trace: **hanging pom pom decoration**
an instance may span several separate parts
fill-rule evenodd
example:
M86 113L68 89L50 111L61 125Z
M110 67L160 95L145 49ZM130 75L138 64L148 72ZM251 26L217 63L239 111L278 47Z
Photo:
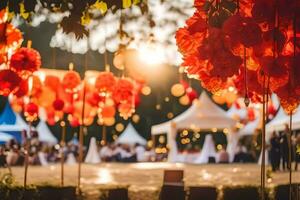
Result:
M62 85L64 89L68 92L72 93L76 92L79 88L80 83L81 85L81 80L80 76L77 72L73 71L68 71L64 76L62 81Z
M95 87L102 96L106 96L106 94L111 94L113 91L115 87L116 83L116 79L112 72L100 72L98 76L97 77L95 84Z
M23 38L20 30L16 28L11 24L5 22L0 24L0 52L5 52L9 49L13 50L19 47L21 44L23 40Z
M17 91L20 84L22 80L19 76L18 74L11 70L1 70L0 73L0 95L7 96L11 93Z
M17 50L16 51L11 57L10 62L10 68L18 73L22 76L28 77L28 76L39 69L41 65L41 58L39 52L31 48L21 48Z
M21 97L25 96L28 92L29 91L28 80L22 80L20 83L19 87L15 93L14 94L15 96L20 98Z
M64 109L64 105L65 105L64 101L60 99L56 99L53 103L53 108L57 111L62 111Z
M134 83L131 79L127 78L122 78L117 81L115 88L113 92L113 97L114 101L118 104L121 103L130 103L133 101L134 93L135 93L134 90L135 88Z
M29 102L26 106L25 104L24 114L26 118L27 121L31 121L32 122L36 120L37 119L39 110L38 105L32 102L30 104Z

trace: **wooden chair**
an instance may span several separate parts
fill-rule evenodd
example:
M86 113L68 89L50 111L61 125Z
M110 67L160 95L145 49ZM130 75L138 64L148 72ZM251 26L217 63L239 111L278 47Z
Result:
M275 200L288 200L289 198L289 186L288 184L286 185L278 185L275 189ZM292 200L300 200L300 185L298 184L292 184Z
M253 186L249 186L245 187L241 186L242 187L232 187L234 188L229 187L225 187L223 190L223 200L258 200L260 199L260 195L259 192L258 187Z
M198 187L190 187L189 189L189 193L188 200L217 200L217 194L218 196L217 189L218 188L207 186L200 186Z
M115 189L109 190L108 196L108 200L129 200L128 193L128 189L122 188L118 188L120 189Z
M184 180L183 182L184 175L184 171L182 170L165 170L164 173L163 185L177 185L179 186L184 185Z
M160 200L185 200L185 195L184 186L182 185L163 185L162 188L160 195Z

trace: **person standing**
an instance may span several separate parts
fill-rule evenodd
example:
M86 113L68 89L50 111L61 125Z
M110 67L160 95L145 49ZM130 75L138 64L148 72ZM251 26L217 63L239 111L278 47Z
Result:
M289 169L288 161L289 159L288 160L289 151L288 138L288 134L289 130L287 124L285 130L285 131L280 134L280 156L282 164L282 169L285 170L287 165L287 169Z
M275 131L272 134L272 136L270 142L271 146L270 151L270 157L272 169L273 173L274 172L279 169L280 161L280 140Z

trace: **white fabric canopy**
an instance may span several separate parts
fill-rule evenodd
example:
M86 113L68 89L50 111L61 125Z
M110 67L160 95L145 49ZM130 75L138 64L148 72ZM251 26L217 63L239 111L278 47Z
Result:
M128 144L133 145L137 143L138 143L142 145L146 145L147 141L141 136L138 133L131 123L129 123L126 128L123 132L118 138L116 141L116 143L124 144Z
M3 142L5 143L14 138L14 137L8 134L1 132L0 133L0 143L4 143Z
M168 157L168 162L177 162L177 158L178 154L177 149L176 138L177 130L182 129L210 129L214 128L221 129L227 128L229 129L235 125L236 121L228 116L224 110L219 107L214 103L212 101L206 92L202 92L198 100L194 100L194 101L190 108L189 108L184 112L173 119L167 122L152 126L151 131L152 135L156 135L164 133L167 133L168 138L167 138L170 149Z
M196 159L194 163L199 164L204 164L208 163L209 159L209 157L213 157L216 158L216 154L215 145L213 138L211 134L207 134L205 137L204 144L201 152L199 157Z
M40 121L37 127L36 128L36 129L38 133L39 140L42 142L50 143L51 144L57 144L58 141L57 140L53 134L52 134L45 121L40 120Z
M243 128L239 130L239 135L242 136L253 135L253 134L258 127L259 129L260 124L260 120L261 120L259 117L257 118L253 121L248 122Z
M226 112L227 116L228 116L235 119L238 117L240 119L246 119L247 117L247 110L246 108L242 108L238 109L235 105L232 105L228 111Z
M100 159L100 155L99 155L97 146L95 137L93 137L90 139L90 143L87 155L86 154L85 163L87 163L96 164L101 162Z
M234 127L236 121L227 116L226 112L215 104L214 104L206 93L207 92L202 92L198 100L194 100L193 105L184 112L176 117L172 120L164 123L152 126L151 132L153 136L154 135L170 132L169 131L172 123L175 123L177 129L196 128L205 129L218 128L220 129Z

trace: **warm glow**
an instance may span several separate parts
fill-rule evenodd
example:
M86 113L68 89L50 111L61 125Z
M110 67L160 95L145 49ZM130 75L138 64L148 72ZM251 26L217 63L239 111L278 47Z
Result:
M110 171L107 169L99 169L98 174L97 172L98 177L96 181L97 184L105 184L112 183L114 181Z
M124 129L124 125L121 123L117 123L119 124L116 124L115 128L118 132L122 132Z
M150 43L148 44L147 44L140 46L138 50L139 50L139 57L141 61L147 63L145 64L153 65L157 65L162 64L164 59L163 54L163 50L155 45L156 44Z
M215 132L213 133L217 132L217 128L212 128L212 132Z
M145 95L146 96L151 94L151 88L148 86L144 86L141 91L143 95Z

